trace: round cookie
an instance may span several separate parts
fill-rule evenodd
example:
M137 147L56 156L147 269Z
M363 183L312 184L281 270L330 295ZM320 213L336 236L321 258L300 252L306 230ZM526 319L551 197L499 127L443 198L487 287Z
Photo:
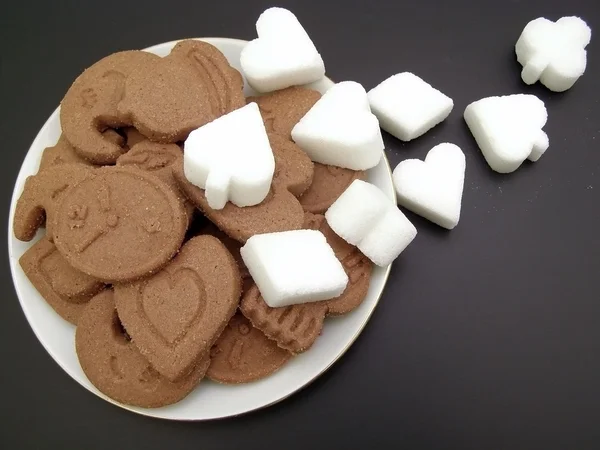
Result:
M305 211L315 214L323 214L348 187L354 180L359 179L364 180L366 176L365 171L359 171L328 165L318 163L314 163L314 172L313 181L311 185L302 195L299 200Z
M40 227L46 224L48 239L52 240L52 229L54 222L54 217L60 200L71 187L86 178L94 169L86 165L69 163L51 166L26 179L23 191L16 204L13 226L13 231L16 238L22 241L31 241Z
M246 102L257 102L267 131L278 134L291 140L291 132L294 127L299 121L314 105L321 98L321 94L317 91L302 87L295 86L272 92L261 96L249 97Z
M173 169L175 178L183 192L192 203L202 211L211 222L233 239L243 242L255 234L301 229L304 218L304 212L297 198L311 185L313 173L313 164L305 153L292 142L278 135L270 134L269 138L275 159L275 171L272 184L272 189L263 202L258 205L240 208L229 201L222 210L211 209L206 199L204 190L194 185L188 181L184 174L183 161L179 162Z
M230 66L226 58L216 47L202 41L188 40L177 44L166 58L160 58L144 70L139 70L129 76L125 85L125 94L119 105L119 114L134 125L143 135L156 142L173 143L184 140L191 131L225 114L245 105L245 99L243 95L243 81L239 72Z
M224 245L212 236L204 235L195 237L186 242L176 257L159 273L134 283L115 286L115 298L118 314L125 329L141 352L159 373L173 382L186 375L196 362L208 354L210 349L237 309L241 288L241 279L235 261Z
M183 158L182 150L175 144L165 144L155 143L143 138L130 148L131 149L117 160L117 166L134 167L151 173L167 184L184 204L189 224L194 216L195 208L180 191L179 187L173 176L172 168L176 161Z
M61 104L60 117L61 125L64 135L79 155L96 164L113 164L124 151L121 147L102 135L103 131L107 128L116 128L130 124L118 115L117 106L123 96L125 87L125 81L131 73L138 70L144 72L157 60L162 58L150 53L141 51L124 51L107 56L84 71L74 82L67 92Z
M103 283L71 267L57 250L55 246L46 239L42 238L27 250L21 257L19 262L25 274L40 294L53 309L65 320L76 325L80 316L91 298L106 287Z
M102 167L93 171L82 181L63 195L53 223L53 234L55 245L68 262L75 268L100 280L111 283L132 280L148 275L162 268L178 251L184 238L187 225L187 217L181 202L169 187L157 177L137 169L122 167Z
M291 353L279 347L276 342L269 339L260 331L252 326L249 320L240 313L236 313L231 319L223 332L210 351L211 361L206 377L214 381L227 384L235 384L251 382L265 377L275 372L291 358Z
M205 374L210 362L209 358L199 361L187 375L177 382L170 382L156 372L131 341L122 328L117 315L112 290L107 290L92 299L81 316L75 334L75 348L81 366L86 376L95 387L109 397L124 404L149 408L159 407L175 403L187 396L198 384Z

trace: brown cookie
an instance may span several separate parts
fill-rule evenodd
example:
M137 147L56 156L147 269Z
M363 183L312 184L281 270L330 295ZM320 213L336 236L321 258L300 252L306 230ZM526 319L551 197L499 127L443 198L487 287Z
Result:
M188 241L169 265L153 276L135 283L115 286L115 298L119 316L125 329L141 352L158 372L170 380L177 380L189 371L196 361L206 356L237 308L241 287L241 280L235 261L224 245L212 236L199 236Z
M254 102L258 104L267 131L278 134L291 140L291 132L294 127L299 121L313 106L321 97L320 92L302 87L290 87L288 88L276 91L261 96L251 97L247 99L247 103Z
M184 204L188 220L188 224L192 220L195 208L180 191L179 187L174 178L172 168L176 161L183 158L182 150L175 144L165 144L155 143L145 139L132 146L130 150L125 154L119 157L117 161L117 166L125 166L134 167L151 173L167 184Z
M263 202L255 206L238 207L229 201L221 211L210 208L204 194L204 190L192 184L186 179L183 168L183 162L178 163L174 168L174 175L182 191L194 205L200 209L206 216L231 238L244 242L250 237L256 234L300 229L304 220L304 213L297 198L309 187L312 180L313 164L305 153L292 142L280 136L272 134L269 136L275 160L275 170L271 191Z
M366 176L365 171L356 171L349 169L329 165L325 165L318 163L314 163L314 172L313 181L310 187L303 194L299 200L305 211L315 214L323 214L347 188L354 180L359 179L364 180Z
M54 244L43 238L36 243L25 252L19 260L21 267L30 281L40 294L61 317L71 323L76 324L88 301L105 287L103 283L71 267L55 248Z
M328 308L328 315L341 315L350 312L360 305L366 296L369 288L371 275L373 267L373 263L354 246L348 243L336 234L329 226L323 215L314 215L306 212L304 228L318 230L323 233L328 243L332 248L336 256L343 266L349 279L347 287L339 297L324 301Z
M218 239L228 250L234 258L238 266L243 282L251 276L241 256L240 250L242 245L241 243L229 237L212 223L208 221L200 230L200 235L210 235Z
M26 179L23 191L17 202L13 225L13 231L18 240L29 241L35 236L38 229L46 223L48 239L52 240L52 229L54 217L59 201L70 187L78 183L88 176L93 170L88 166L81 164L62 164L49 167Z
M40 171L50 166L69 163L78 163L93 166L93 164L78 154L62 133L56 145L47 148L43 151L39 169ZM125 144L125 139L116 131L112 129L107 129L102 133L104 138L123 148Z
M126 137L126 144L128 148L131 148L142 141L146 141L148 139L144 135L139 132L136 128L131 126L132 127L126 127L122 129Z
M117 401L129 405L150 408L163 406L175 403L187 396L198 384L205 374L210 362L208 358L198 362L187 375L177 382L171 382L156 372L131 341L121 326L116 310L113 292L108 290L93 298L81 316L75 335L75 347L80 364L85 374L93 385L104 394Z
M108 128L115 128L131 124L117 116L117 106L123 96L125 87L125 79L134 71L146 71L157 60L162 58L150 53L141 51L124 51L105 57L84 71L75 81L69 89L61 103L60 120L64 135L73 146L79 155L96 164L112 164L124 152L121 147L103 136L102 132Z
M279 347L275 341L269 339L260 331L252 326L249 320L238 312L231 319L223 332L210 351L211 361L206 377L214 381L227 384L235 384L251 382L265 377L275 372L291 358L291 353Z
M269 338L277 342L278 346L293 353L300 353L309 349L321 332L328 307L324 302L316 302L292 305L286 307L276 308L269 307L261 296L257 286L253 286L245 292L240 304L240 310L244 316L248 318L255 328L261 331Z
M159 270L175 255L182 243L187 226L187 218L182 203L168 186L158 178L141 170L125 167L102 167L91 171L78 185L64 193L55 215L53 225L54 242L60 252L73 267L104 282L122 282L139 278Z
M216 47L202 41L188 40L177 44L168 56L159 59L147 68L137 71L129 76L126 82L125 95L119 106L119 114L130 122L144 135L154 141L168 143L172 143L184 140L191 131L225 114L245 105L245 99L243 95L243 81L239 72L230 66L226 58Z

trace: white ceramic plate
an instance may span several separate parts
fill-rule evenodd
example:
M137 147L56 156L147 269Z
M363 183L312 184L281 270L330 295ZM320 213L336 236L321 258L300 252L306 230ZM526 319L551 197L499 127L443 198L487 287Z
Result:
M11 232L16 202L22 191L26 177L37 172L41 155L44 148L55 144L61 134L58 108L52 114L37 135L26 156L17 179L13 194L9 219L9 253L11 270L18 298L29 323L40 342L57 363L75 380L87 389L105 400L134 412L159 418L178 420L205 420L234 416L274 404L302 388L327 370L337 359L341 357L358 336L370 317L383 291L389 272L389 268L376 268L373 272L368 294L361 306L351 313L341 317L327 320L322 334L310 350L294 358L278 372L262 380L244 385L222 385L205 380L184 400L174 405L156 409L137 408L119 404L98 391L88 380L79 365L74 346L75 327L60 318L43 299L25 276L18 262L19 258L32 245L17 240ZM368 180L383 190L390 198L395 199L389 163L384 157L378 166L368 172ZM203 39L219 48L233 66L240 70L239 57L246 41L222 38ZM166 56L177 41L152 46L146 50L161 56ZM329 78L310 86L323 92L333 84ZM246 94L254 94L246 84Z

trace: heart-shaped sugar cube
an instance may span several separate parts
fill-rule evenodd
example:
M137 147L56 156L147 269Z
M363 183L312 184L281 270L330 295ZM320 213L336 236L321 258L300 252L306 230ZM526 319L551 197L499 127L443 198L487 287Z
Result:
M464 118L484 156L491 168L500 173L509 173L517 169L525 159L537 161L549 146L548 136L542 130L547 120L547 113L544 103L535 96L526 94L518 94L505 96L484 98L468 105L464 113Z
M284 8L270 8L261 14L256 24L258 38L247 44L242 51L240 57L240 63L245 76L251 86L258 92L269 92L292 86L307 84L320 80L326 74L323 61L312 41L294 14Z
M416 159L410 159L400 162L393 172L393 179L398 197L398 203L408 209L447 229L453 229L458 223L460 214L465 172L465 157L462 151L458 146L448 143L444 143L436 146L430 150L424 161Z
M325 93L295 126L292 131L292 138L308 155L314 162L356 170L366 170L376 166L379 162L383 153L384 145L378 120L371 112L366 91L358 82L346 81L335 85Z
M259 109L256 103L251 103L219 118L193 131L185 141L184 154L184 172L187 179L193 184L204 189L209 206L214 209L222 209L228 201L240 207L257 205L263 201L269 192L275 168L274 157Z
M587 56L585 48L589 43L591 38L591 30L584 20L577 17L563 17L554 22L544 18L538 18L528 23L524 29L516 44L515 49L518 61L523 67L521 77L526 84L532 84L539 81L552 91L561 92L570 88L585 71L587 62Z

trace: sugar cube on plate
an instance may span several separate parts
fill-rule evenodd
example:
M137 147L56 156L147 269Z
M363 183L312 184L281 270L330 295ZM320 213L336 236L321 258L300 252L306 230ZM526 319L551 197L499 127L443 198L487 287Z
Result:
M412 224L390 199L377 187L361 180L355 180L341 195L325 213L326 220L333 231L349 243L358 247L362 252L366 256L379 266L388 266L410 244L417 234L417 230Z
M316 230L295 230L291 231L261 234L252 236L241 249L240 253L265 302L273 308L334 298L342 294L348 282L347 274L322 233Z

